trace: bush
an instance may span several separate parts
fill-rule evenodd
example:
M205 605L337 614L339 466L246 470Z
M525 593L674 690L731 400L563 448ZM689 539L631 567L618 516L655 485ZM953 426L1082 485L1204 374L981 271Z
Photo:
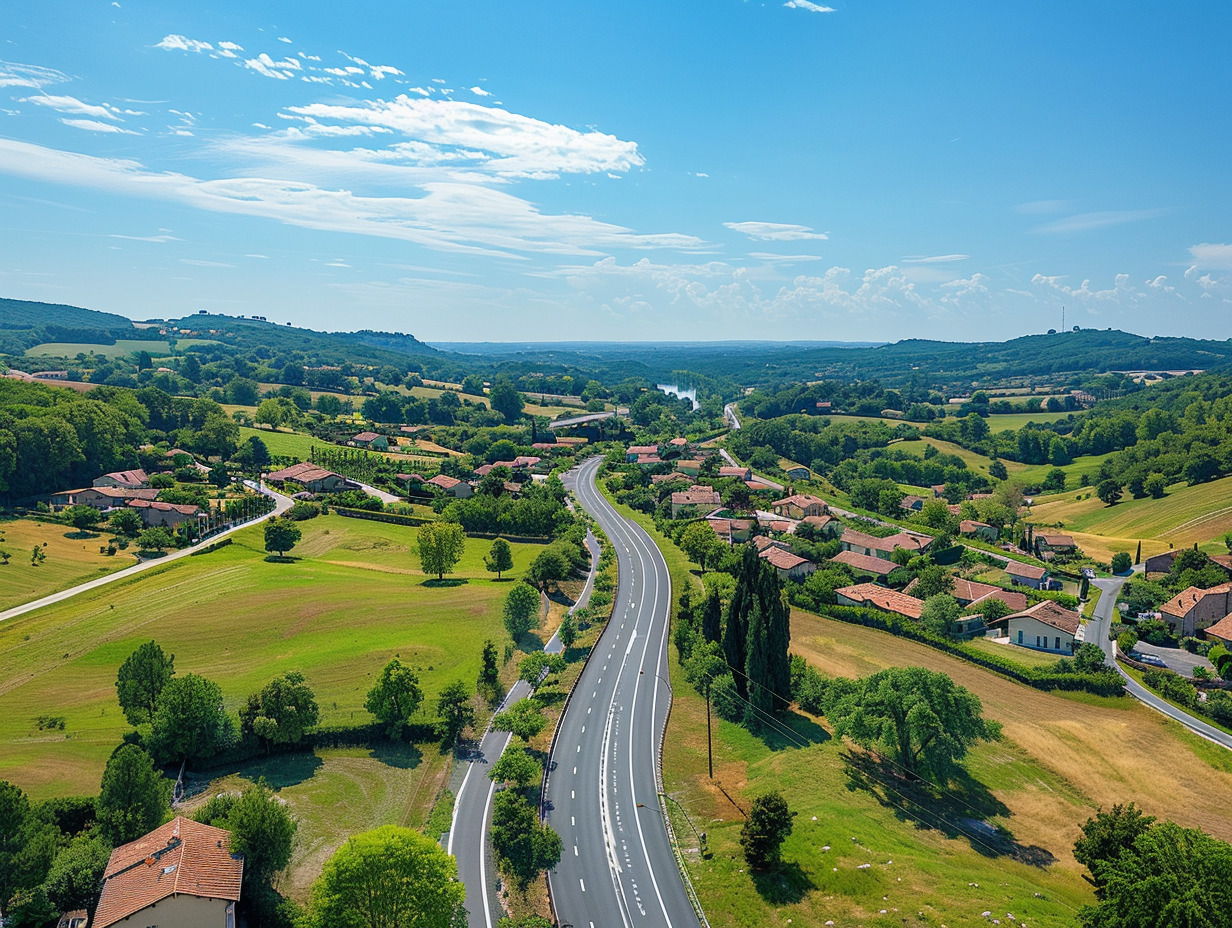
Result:
M321 507L317 504L311 502L301 501L296 503L286 512L285 517L294 521L305 521L316 517L321 514Z
M1144 672L1143 680L1146 685L1170 701L1189 709L1197 708L1198 696L1197 689L1189 682L1175 673L1170 671L1158 669L1152 669Z
M1162 646L1171 643L1174 639L1169 627L1162 619L1156 619L1152 618L1139 621L1136 626L1136 632L1139 640L1143 640L1153 645Z

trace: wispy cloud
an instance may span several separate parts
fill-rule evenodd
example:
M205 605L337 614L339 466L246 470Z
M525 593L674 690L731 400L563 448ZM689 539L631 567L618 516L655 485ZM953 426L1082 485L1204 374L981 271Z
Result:
M1189 247L1189 251L1195 263L1201 267L1228 270L1232 270L1232 244L1203 243Z
M0 87L23 87L37 89L53 84L66 82L70 79L62 72L55 69L0 60Z
M213 51L213 45L208 42L193 39L177 34L168 34L153 47L168 50L190 51L196 53Z
M727 228L747 236L756 241L771 241L822 240L829 239L827 234L814 231L811 227L801 225L754 221L722 223Z
M272 59L267 53L260 53L256 58L245 59L244 66L266 77L282 80L288 80L293 76L291 72L297 72L303 69L298 59L286 58L279 60Z
M1070 234L1094 231L1140 221L1157 218L1171 211L1164 209L1150 209L1148 210L1132 210L1093 212L1080 214L1035 227L1032 231L1045 234Z
M186 265L200 267L225 268L234 268L236 265L229 263L200 259L180 258L179 263Z
M63 118L59 122L71 127L93 132L132 135L140 134L112 123L106 123L91 119Z
M179 238L168 234L162 234L147 236L136 236L113 233L108 236L111 238L134 241L153 243L165 243L183 241Z
M782 5L786 8L798 9L816 13L832 13L837 11L834 8L814 3L809 0L788 0Z
M965 254L949 254L947 255L925 256L907 256L902 259L904 263L915 264L933 264L954 263L967 260L972 256Z
M20 102L25 102L49 108L65 114L87 116L98 119L116 120L118 116L105 106L86 103L72 96L44 95L23 98Z

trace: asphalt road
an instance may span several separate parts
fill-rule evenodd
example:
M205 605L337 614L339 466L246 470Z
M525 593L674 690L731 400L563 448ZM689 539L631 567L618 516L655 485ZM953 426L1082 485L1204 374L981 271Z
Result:
M492 856L488 835L496 784L487 777L488 770L508 746L512 737L508 732L493 731L489 728L484 734L476 751L467 760L467 769L455 801L454 812L446 850L457 859L459 880L466 886L465 906L468 913L468 928L492 928L503 915L497 897L497 870ZM573 608L582 608L588 603L595 579L599 547L593 536L588 536L587 543L592 559L592 567L583 590ZM519 700L533 694L531 687L523 681L517 681L496 711L502 711ZM563 644L554 634L544 648L548 653L561 653Z
M1116 661L1116 642L1108 640L1108 632L1115 609L1115 604L1125 578L1092 580L1092 584L1099 587L1102 592L1093 616L1088 623L1085 640L1099 645L1108 657L1108 663L1116 668L1122 677L1128 693L1152 708L1177 721L1196 733L1227 748L1232 749L1232 736L1168 703L1140 684L1125 672Z
M547 778L545 819L563 838L563 858L548 879L558 923L583 928L697 928L699 922L683 884L667 834L659 794L660 746L671 698L667 676L667 640L671 595L670 575L659 549L644 531L619 515L597 490L594 477L602 461L595 458L583 464L576 478L576 496L583 508L596 518L617 550L620 570L613 616L591 655L561 719L552 755L555 766Z
M66 600L86 591L98 588L191 555L200 549L232 534L242 528L257 524L273 516L277 516L291 508L293 502L289 497L271 490L262 483L247 480L243 482L252 489L275 499L275 509L253 520L235 525L213 535L199 543L158 558L153 558L115 572L4 611L0 613L0 621L4 621L41 608Z

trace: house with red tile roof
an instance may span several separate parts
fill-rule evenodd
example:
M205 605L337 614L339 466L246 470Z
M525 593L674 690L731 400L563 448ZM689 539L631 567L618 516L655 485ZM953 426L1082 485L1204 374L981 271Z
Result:
M1049 577L1049 571L1045 568L1010 559L1006 563L1004 570L1013 583L1030 587L1038 590L1047 589Z
M683 490L671 492L671 516L674 520L682 515L694 517L705 515L717 508L721 503L721 498L718 491L708 486L696 486Z
M812 562L781 547L772 542L757 555L775 568L781 578L787 580L802 580L815 571L817 566Z
M733 478L748 482L752 477L752 473L749 468L741 466L721 466L718 471L719 478Z
M629 446L626 450L626 463L636 463L640 457L652 455L657 457L660 452L659 446L657 445Z
M706 520L718 537L728 545L741 544L749 541L755 522L750 519L736 519L708 516Z
M1232 648L1232 613L1205 629L1205 635L1208 640L1222 644L1226 647Z
M470 497L473 492L472 487L466 482L444 474L438 474L425 482L425 483L438 489L449 495L462 499Z
M140 838L114 849L106 866L101 894L92 924L96 928L103 928L124 923L135 927L149 925L235 928L237 904L240 900L244 859L231 853L231 832L178 817Z
M880 558L857 553L854 550L841 551L834 557L830 559L832 563L838 563L848 566L857 576L864 575L873 577L879 580L884 578L899 566L890 561Z
M1000 618L989 623L989 628L1003 628L1010 644L1035 649L1067 654L1072 653L1080 639L1081 620L1078 613L1064 608L1048 599L1029 608Z
M922 553L932 542L931 537L902 532L883 538L872 536L847 528L841 534L841 546L843 550L890 560L895 549L903 548L914 554Z
M922 601L906 594L871 583L866 583L835 589L838 605L845 605L869 607L896 614L916 620L921 618L923 605Z
M129 489L105 486L74 489L52 494L49 499L51 506L56 508L75 505L88 505L101 511L126 504L131 499L143 499L152 500L157 497L158 491L154 489Z
M173 528L185 522L192 522L206 515L198 506L185 504L174 504L157 500L132 499L127 502L127 506L137 511L146 527L159 526Z
M1073 554L1077 551L1077 546L1072 536L1062 533L1049 532L1051 533L1035 533L1034 538L1034 545L1038 556L1043 560L1050 560L1053 556Z
M93 487L115 487L127 489L149 488L149 478L143 469L136 469L109 473L93 480Z
M291 481L299 484L312 493L335 492L352 488L351 484L343 477L309 462L303 462L266 474L266 481L278 485Z
M1026 594L1006 590L1000 587L956 577L950 594L964 607L971 607L965 611L976 609L987 600L999 599L1014 612L1025 610L1028 605Z
M1191 586L1177 595L1160 607L1161 616L1180 636L1192 636L1214 624L1232 612L1232 583L1225 583L1206 589Z
M960 521L959 526L960 535L977 538L994 544L999 538L999 531L995 526L981 521L968 519Z
M389 442L387 437L381 434L370 431L364 431L353 436L349 443L356 447L380 451L387 451L389 446Z
M771 504L770 509L776 514L794 519L801 520L808 516L824 516L828 514L828 507L825 501L817 497L805 494L794 494L785 498L777 500Z

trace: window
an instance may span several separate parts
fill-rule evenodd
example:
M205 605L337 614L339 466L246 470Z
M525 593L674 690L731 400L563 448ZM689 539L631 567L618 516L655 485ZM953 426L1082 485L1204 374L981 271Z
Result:
M1061 640L1058 635L1055 639L1055 650L1061 650Z
M1024 631L1020 629L1017 636L1017 643L1020 645L1024 644Z
M1041 640L1038 634L1035 639L1035 645L1037 648L1041 648ZM1046 647L1046 639L1045 641L1044 647Z

